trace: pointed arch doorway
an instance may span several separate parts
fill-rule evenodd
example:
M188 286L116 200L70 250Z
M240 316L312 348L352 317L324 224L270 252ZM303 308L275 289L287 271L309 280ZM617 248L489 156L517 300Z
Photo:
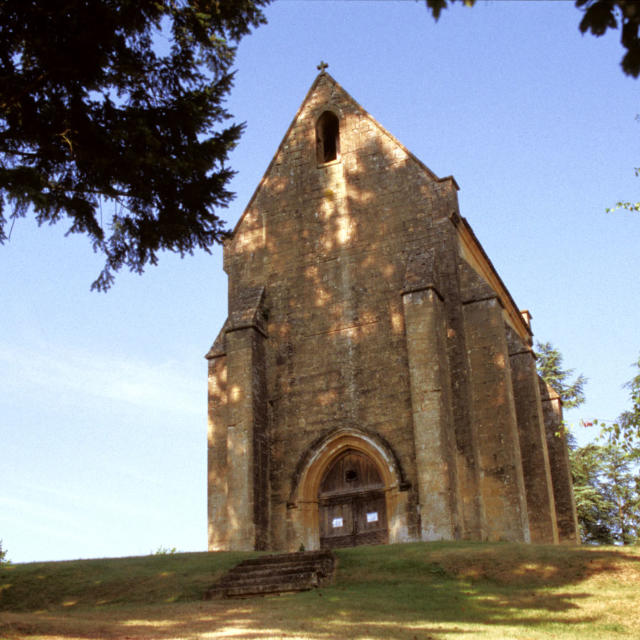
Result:
M386 544L389 540L384 482L375 462L363 452L352 449L348 449L331 461L323 475L318 492L318 502L321 548L332 548L349 547L364 544Z

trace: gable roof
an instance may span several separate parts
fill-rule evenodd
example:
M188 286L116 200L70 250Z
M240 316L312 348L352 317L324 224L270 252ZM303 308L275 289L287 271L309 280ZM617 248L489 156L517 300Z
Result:
M349 102L383 134L404 151L412 161L416 163L428 176L432 180L436 182L452 182L455 189L459 191L459 186L452 175L440 178L412 153L392 134L386 129L372 116L326 71L322 71L316 77L295 114L272 158L242 214L231 233L231 238L235 235L247 213L251 207L267 178L278 156L286 142L293 128L300 117L304 109L321 82L328 82L334 90L342 94L342 98Z

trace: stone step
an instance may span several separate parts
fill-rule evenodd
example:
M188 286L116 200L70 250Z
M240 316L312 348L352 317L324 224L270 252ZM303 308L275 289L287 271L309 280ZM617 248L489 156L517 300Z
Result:
M231 586L240 586L250 584L276 584L284 582L316 582L321 579L317 572L312 570L307 571L293 572L285 574L278 574L255 576L248 575L248 576L241 575L233 578L223 578L217 584L224 587Z
M288 554L275 554L244 561L232 568L215 584L205 594L205 600L217 597L238 597L308 590L326 583L332 576L336 559L330 551L317 551L315 552L300 552Z
M248 580L246 579L258 580L264 578L284 578L291 575L295 575L313 573L321 573L320 569L311 565L305 566L291 566L286 568L270 569L264 569L248 571L235 571L227 573L221 580L226 582L238 580Z
M275 564L290 563L304 561L314 562L320 560L325 560L329 557L332 562L334 557L327 555L327 551L317 551L297 552L277 554L272 554L260 556L242 561L238 566L270 565Z
M311 562L305 561L303 562L284 562L279 564L259 565L253 565L249 566L239 565L231 569L226 575L232 576L239 574L244 574L259 575L273 573L284 573L301 570L321 570L326 565L329 572L332 566L324 561L322 563L315 561Z
M204 599L239 597L245 597L292 592L308 591L319 586L314 584L303 584L296 582L287 583L283 582L276 584L271 584L263 585L257 584L238 587L228 587L221 589L210 589L207 593L207 597Z

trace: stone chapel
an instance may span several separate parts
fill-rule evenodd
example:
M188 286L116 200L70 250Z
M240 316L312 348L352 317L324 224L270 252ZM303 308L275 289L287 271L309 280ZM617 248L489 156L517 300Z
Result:
M458 207L455 178L439 178L376 121L322 68L293 120L244 213L224 247L224 269L228 276L228 317L208 355L208 544L210 550L307 550L364 544L449 539L549 542L579 542L560 398L537 377L529 312L520 311Z

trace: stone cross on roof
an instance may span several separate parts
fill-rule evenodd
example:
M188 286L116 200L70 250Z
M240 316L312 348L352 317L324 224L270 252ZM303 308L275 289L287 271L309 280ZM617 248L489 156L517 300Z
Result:
M325 69L329 66L327 62L321 61L319 65L317 65L317 69L320 70L320 73L325 73Z

